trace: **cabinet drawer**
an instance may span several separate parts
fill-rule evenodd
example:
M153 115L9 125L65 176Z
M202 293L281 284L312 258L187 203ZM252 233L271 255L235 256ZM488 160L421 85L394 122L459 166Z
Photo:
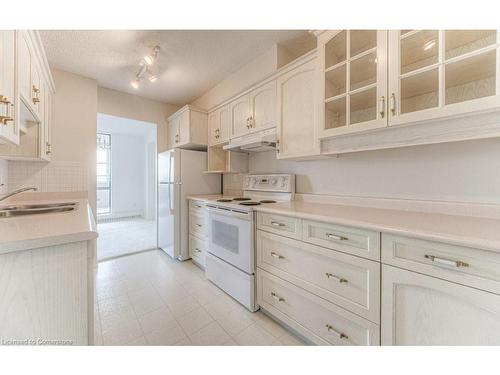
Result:
M266 310L317 344L330 345L379 345L379 326L326 301L288 282L259 269L257 273L258 304Z
M425 240L410 238L382 233L382 259L383 263L446 279L451 281L500 294L500 253L478 249L458 246Z
M380 261L380 234L379 232L332 224L303 220L303 240L307 242L344 252L374 260Z
M257 234L257 265L261 268L317 295L331 302L341 306L376 323L379 322L380 303L379 299L380 287L380 263L331 250L268 233L259 230Z
M257 225L258 229L264 230L270 232L297 239L301 239L301 224L300 226L301 219L279 215L272 214L268 213L263 213L259 212L257 215Z
M207 234L207 221L205 215L201 215L193 213L190 213L189 219L190 218L189 224L190 226L189 232L199 237L205 237Z
M200 215L204 215L206 211L206 207L204 203L202 201L194 200L190 200L189 202L189 206L190 212L197 213Z
M205 267L205 257L207 249L206 246L206 241L200 239L190 234L189 239L189 252L192 259L196 262L203 267Z

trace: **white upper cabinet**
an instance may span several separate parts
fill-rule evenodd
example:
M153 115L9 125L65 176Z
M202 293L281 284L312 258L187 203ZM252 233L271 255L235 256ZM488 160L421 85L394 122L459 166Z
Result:
M238 137L249 133L250 129L250 106L249 95L247 94L236 99L229 104L230 108L231 118L231 137Z
M36 31L24 30L22 31L0 31L0 94L7 98L13 108L9 110L9 115L13 120L7 121L8 125L0 125L0 142L9 140L0 145L0 158L9 159L41 160L50 161L52 151L51 147L51 133L53 94L55 90L54 84L41 42L40 37ZM0 116L6 113L0 107ZM3 94L3 91L9 91L8 95Z
M207 148L207 137L208 133L207 129L208 121L207 113L203 111L188 105L186 105L169 117L167 121L168 123L168 150L177 147L188 149L201 150Z
M19 44L18 51L18 74L20 97L27 103L31 103L32 94L31 81L31 74L32 70L31 66L32 62L32 52L29 46L28 35L27 33L21 33L21 34L18 40Z
M273 80L261 86L250 92L249 96L250 102L250 114L249 123L251 132L268 129L276 126L276 81Z
M239 97L229 104L231 115L231 137L237 137L258 131L276 127L276 81L272 80L254 89L247 94Z
M19 144L19 122L17 114L16 85L16 41L17 35L16 31L10 30L0 31L0 143L8 143Z
M485 110L500 106L499 53L499 33L495 30L394 30L389 32L389 125L394 125L457 115Z
M301 65L278 77L277 82L277 125L278 141L277 154L279 159L292 158L307 158L315 155L319 155L319 141L317 135L317 121L318 117L317 94L317 64L315 59L310 59Z
M230 109L228 104L208 114L209 132L209 145L211 146L220 144L228 142L230 137L231 119L231 114Z
M322 33L318 38L319 67L322 77L319 87L320 93L320 137L323 138L388 126L386 113L387 101L387 30L337 30Z

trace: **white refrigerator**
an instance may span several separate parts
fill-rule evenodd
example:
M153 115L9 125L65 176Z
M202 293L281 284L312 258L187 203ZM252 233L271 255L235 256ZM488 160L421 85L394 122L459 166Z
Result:
M221 194L221 175L203 173L207 168L207 152L175 149L159 153L158 160L158 246L173 258L181 260L189 260L189 237L188 231L189 209L186 196L200 194Z

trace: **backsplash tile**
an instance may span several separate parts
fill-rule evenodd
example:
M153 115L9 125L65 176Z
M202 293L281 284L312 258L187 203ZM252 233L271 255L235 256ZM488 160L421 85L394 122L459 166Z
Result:
M46 192L64 192L87 191L89 178L88 173L88 169L85 163L73 162L56 162L46 163L22 161L8 161L8 189L13 190L24 187L36 187L39 191Z
M223 180L223 194L233 196L241 196L243 187L243 179L246 174L225 174Z

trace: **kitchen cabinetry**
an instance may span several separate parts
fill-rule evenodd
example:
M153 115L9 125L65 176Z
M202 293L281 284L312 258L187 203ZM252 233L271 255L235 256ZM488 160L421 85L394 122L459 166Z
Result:
M500 296L473 288L457 284L406 270L384 265L382 271L382 326L381 339L383 345L500 345Z
M231 113L228 104L208 114L209 134L209 146L212 146L225 143L229 141L230 136L231 120Z
M17 32L13 30L4 30L0 32L0 143L4 143L19 144L19 132L18 105L16 97L17 92L16 71L16 54Z
M66 244L0 254L0 267L2 274L0 281L0 335L3 341L14 340L35 340L29 344L43 345L46 340L68 341L66 345L93 345L93 302L95 241L81 241Z
M13 123L15 134L19 134L18 142L0 144L0 158L7 159L41 160L50 161L51 149L52 106L53 102L54 85L38 33L33 31L15 31L15 38L15 59L14 75L9 74L10 79L14 79L15 85L14 107L13 112L15 116ZM6 35L2 30L1 35Z
M236 99L230 103L231 115L231 137L237 137L274 127L276 126L276 81L272 80L252 90L248 93Z
M317 222L273 213L257 212L257 233L256 237L257 257L257 302L263 309L313 342L322 345L379 345L380 315L380 233L326 223ZM373 259L364 259L357 255L368 256Z
M195 150L205 150L207 146L207 113L187 104L168 118L168 148L171 149L176 147Z
M208 212L205 205L202 201L194 200L190 200L189 205L189 254L193 261L201 267L205 269L205 260L208 242L207 235Z
M420 239L410 238L382 233L382 240L382 316L382 344L387 345L498 345L500 341L500 274L498 270L500 256L498 252L459 246Z
M249 123L251 132L263 130L277 126L276 125L276 109L277 91L276 93L277 82L273 80L253 90L249 93L250 109L250 119Z
M500 39L497 30L394 30L389 32L389 126L486 110L500 106L500 87L497 83L500 70L499 52L498 48Z
M250 133L250 108L249 95L247 94L236 99L229 104L231 116L231 137L238 137Z
M317 97L317 68L315 56L312 56L299 66L285 73L277 78L277 129L278 139L277 150L279 159L294 158L307 158L317 156L320 152L319 141L317 131L318 114Z
M248 172L248 154L241 152L225 150L220 146L209 146L207 152L207 165L208 163L207 173L244 173Z
M387 30L337 30L324 32L318 39L319 57L318 61L321 74L320 94L321 102L320 111L321 137L327 137L372 129L387 126L386 106L387 86Z
M335 30L318 33L318 43L321 105L319 119L321 150L323 155L378 149L496 137L500 137L500 127L494 119L500 111L500 87L497 82L500 71L500 37L497 30Z

